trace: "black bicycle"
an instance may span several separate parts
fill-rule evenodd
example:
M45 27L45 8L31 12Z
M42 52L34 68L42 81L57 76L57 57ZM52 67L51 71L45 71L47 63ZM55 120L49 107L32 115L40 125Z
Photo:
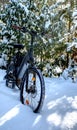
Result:
M13 26L13 28L18 29L19 29L25 33L28 32L31 36L31 41L29 49L22 58L20 55L20 50L23 49L23 45L19 44L11 44L14 48L18 48L18 49L17 53L13 56L11 61L7 68L6 84L8 87L11 83L12 88L14 88L16 84L20 89L20 101L24 104L26 104L30 106L33 110L34 113L39 112L43 105L44 100L45 96L45 86L44 79L40 70L38 70L35 66L33 54L33 44L34 40L37 35L37 32L32 30L30 31L24 27L21 27ZM19 65L17 65L17 64L19 60L19 58L22 59Z

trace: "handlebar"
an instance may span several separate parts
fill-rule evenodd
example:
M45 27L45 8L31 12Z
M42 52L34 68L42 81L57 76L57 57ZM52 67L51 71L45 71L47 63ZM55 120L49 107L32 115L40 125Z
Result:
M20 30L24 33L28 33L33 37L34 36L38 36L38 38L41 34L43 37L46 33L47 32L43 31L39 34L38 32L34 30L30 30L25 27L22 27L14 25L12 27L17 30Z
M27 32L32 36L37 36L37 32L33 30L29 30L25 27L22 27L14 25L12 27L17 30L21 30L23 33L27 33Z

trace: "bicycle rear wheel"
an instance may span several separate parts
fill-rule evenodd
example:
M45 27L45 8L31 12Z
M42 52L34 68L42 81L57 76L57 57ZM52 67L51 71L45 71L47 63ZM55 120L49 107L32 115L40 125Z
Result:
M14 73L15 69L15 68L14 64L9 64L9 65L6 72L6 86L10 88L15 88L15 73L14 75L15 71Z
M35 68L29 68L25 74L22 81L21 86L20 95L20 99L23 104L27 104L28 105L32 108L33 112L35 112L35 113L40 111L42 108L44 100L45 94L45 86L43 77L40 71L39 71Z

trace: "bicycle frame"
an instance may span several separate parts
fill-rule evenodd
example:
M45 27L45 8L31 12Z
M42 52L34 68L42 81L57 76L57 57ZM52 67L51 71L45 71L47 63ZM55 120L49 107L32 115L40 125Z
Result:
M34 62L33 53L33 45L34 37L35 37L33 33L31 33L31 41L29 50L28 51L26 55L26 52L24 57L25 58L23 58L21 63L19 67L18 66L17 74L17 78L16 76L17 81L21 82L22 79L24 74L29 66L33 66Z

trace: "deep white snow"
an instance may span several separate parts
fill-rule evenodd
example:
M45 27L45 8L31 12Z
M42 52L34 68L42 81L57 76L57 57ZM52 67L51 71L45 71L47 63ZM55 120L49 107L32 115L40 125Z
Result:
M70 79L66 80L60 77L61 78L45 78L46 90L45 99L42 111L40 113L36 114L32 112L31 108L29 108L29 106L22 105L19 99L19 91L17 88L13 89L7 88L5 85L5 81L3 78L5 74L5 72L4 70L0 70L0 130L77 130L77 83L72 83L72 81Z

